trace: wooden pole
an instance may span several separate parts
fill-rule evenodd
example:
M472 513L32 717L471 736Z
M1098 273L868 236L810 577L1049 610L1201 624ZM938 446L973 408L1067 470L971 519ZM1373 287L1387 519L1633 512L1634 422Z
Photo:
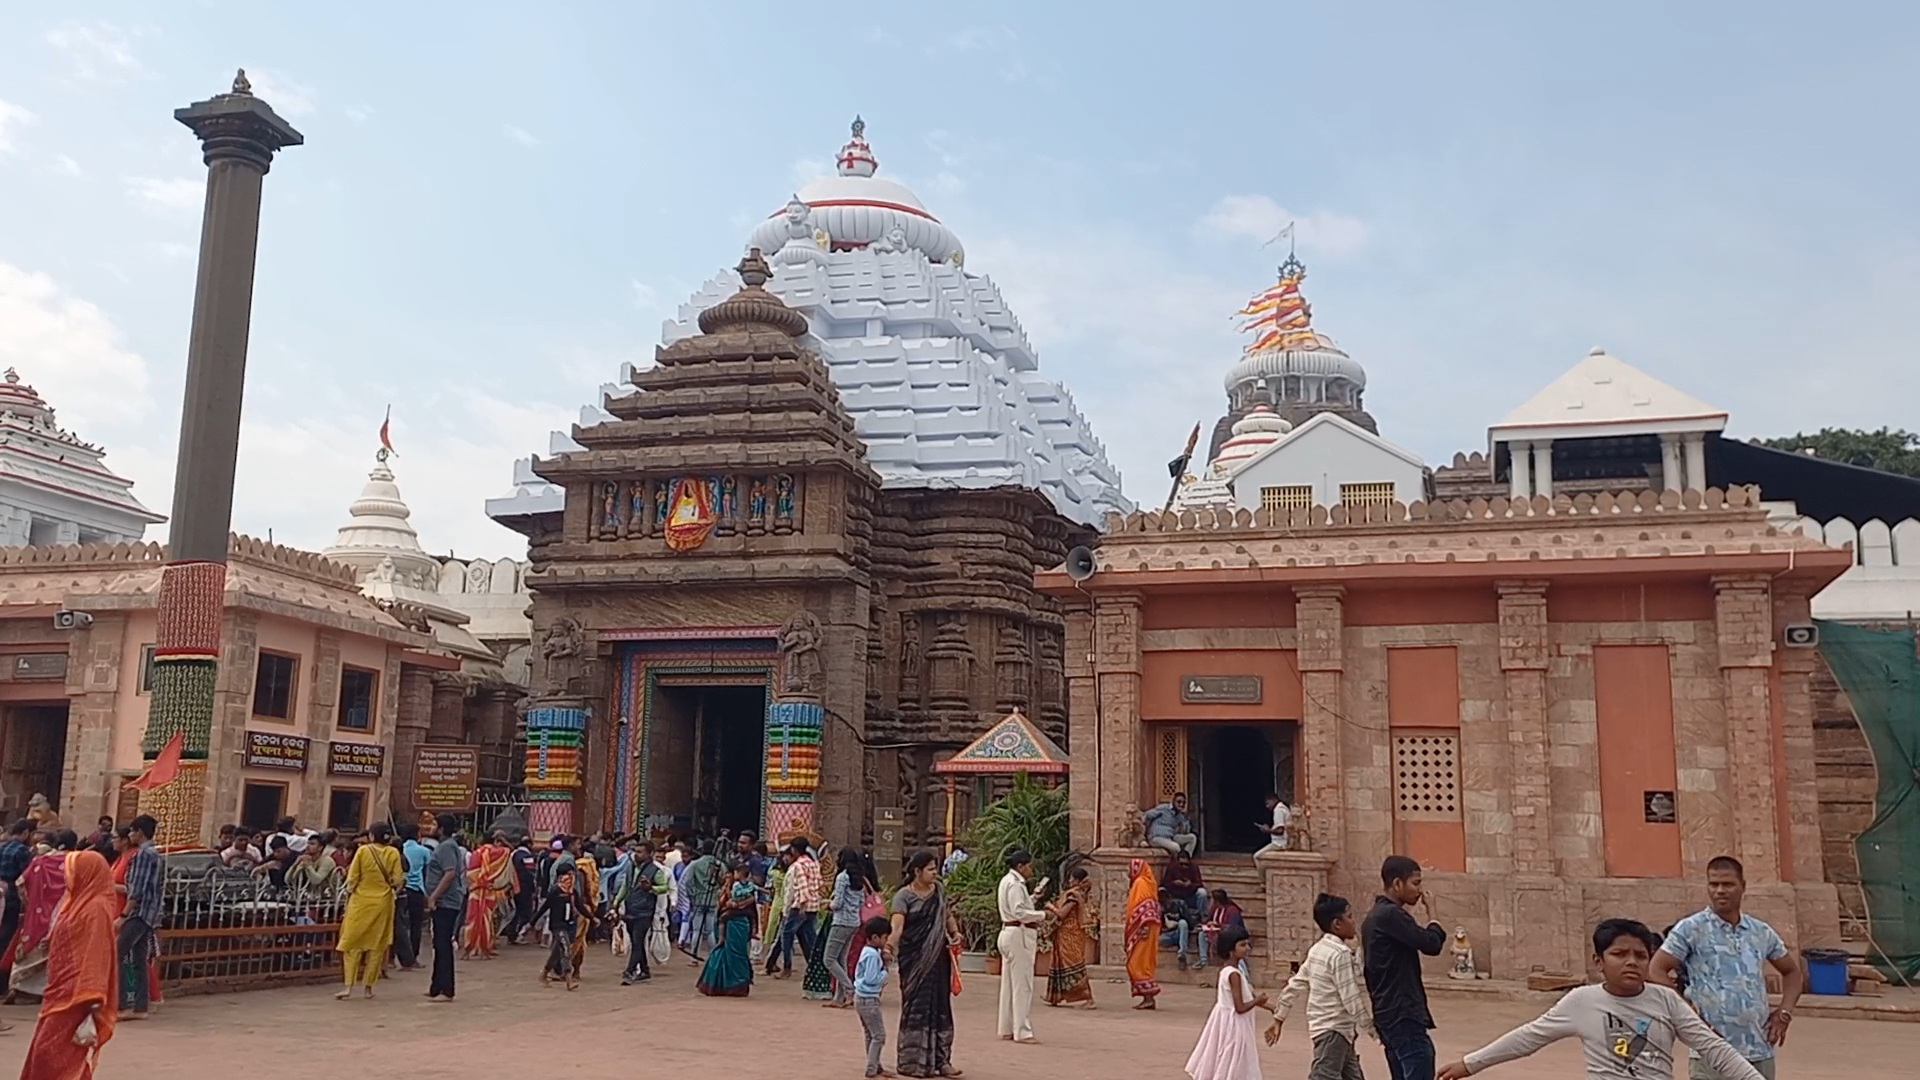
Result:
M956 792L954 778L950 773L945 779L946 810L945 811L946 855L950 857L954 849L954 825Z

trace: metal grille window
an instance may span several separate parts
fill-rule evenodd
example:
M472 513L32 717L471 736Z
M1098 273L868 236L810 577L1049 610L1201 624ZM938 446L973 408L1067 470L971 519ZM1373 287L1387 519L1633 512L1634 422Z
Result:
M1261 487L1261 509L1266 510L1285 510L1309 508L1312 504L1312 485L1282 485Z
M1458 740L1456 734L1395 734L1393 739L1396 798L1396 816L1403 819L1456 820L1460 819Z
M1155 777L1157 802L1169 802L1174 794L1184 790L1186 767L1186 741L1184 728L1168 727L1160 730Z
M1391 482L1364 482L1360 483L1344 483L1340 485L1341 502L1349 506L1382 506L1392 504L1395 500L1395 485Z

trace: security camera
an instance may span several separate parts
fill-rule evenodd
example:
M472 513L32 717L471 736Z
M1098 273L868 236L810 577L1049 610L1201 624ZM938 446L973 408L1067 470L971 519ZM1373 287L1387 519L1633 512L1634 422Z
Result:
M93 622L93 617L89 613L82 611L61 610L55 613L53 620L55 629L64 631L81 630L89 628Z

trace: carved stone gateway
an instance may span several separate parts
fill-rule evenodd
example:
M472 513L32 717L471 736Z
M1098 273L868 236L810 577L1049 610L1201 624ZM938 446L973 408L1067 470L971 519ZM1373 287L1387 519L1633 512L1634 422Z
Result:
M583 449L534 463L537 475L566 489L566 512L530 530L537 692L558 711L529 711L528 730L564 751L566 724L579 724L566 819L577 829L756 828L766 835L808 832L836 843L862 841L874 805L899 807L909 844L932 839L936 755L965 746L1013 706L1023 708L1057 741L1065 735L1059 604L1033 590L1034 571L1060 562L1075 530L1041 492L1023 489L882 491L825 364L805 348L806 320L763 288L770 270L756 254L740 264L741 290L700 314L701 333L660 349L655 367L632 374L632 392L605 400L611 420L573 432ZM562 818L549 807L533 829Z

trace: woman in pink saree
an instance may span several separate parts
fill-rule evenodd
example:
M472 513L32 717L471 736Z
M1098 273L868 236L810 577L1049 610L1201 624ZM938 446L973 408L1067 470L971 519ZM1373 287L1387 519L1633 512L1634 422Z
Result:
M467 958L491 958L496 955L497 941L496 915L518 883L511 866L510 851L502 836L495 835L487 843L477 846L469 858L468 875L469 894L462 933L462 955Z

